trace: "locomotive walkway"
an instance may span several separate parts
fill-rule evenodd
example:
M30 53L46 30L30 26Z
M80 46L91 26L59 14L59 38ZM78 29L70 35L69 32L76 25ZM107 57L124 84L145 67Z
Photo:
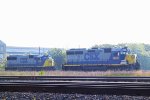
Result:
M92 94L101 94L120 95L135 95L139 96L140 95L145 96L149 96L150 94L150 77L91 77L85 76L87 77L79 76L73 76L75 77L69 76L0 76L0 91L3 92L9 91L18 92L41 92L60 93L73 93Z

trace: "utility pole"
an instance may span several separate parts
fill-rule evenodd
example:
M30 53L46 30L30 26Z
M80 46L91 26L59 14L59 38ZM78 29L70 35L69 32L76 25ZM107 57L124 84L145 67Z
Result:
M39 47L39 56L40 54L40 45Z

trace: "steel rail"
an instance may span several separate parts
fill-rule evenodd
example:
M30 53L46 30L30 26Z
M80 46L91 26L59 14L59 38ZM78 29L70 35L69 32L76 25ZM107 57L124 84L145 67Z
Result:
M112 94L119 95L138 95L146 96L150 95L150 83L148 82L102 82L80 81L72 81L74 82L66 81L22 81L16 82L8 81L6 82L0 82L0 91L5 91L18 92L43 92L60 93L74 93L91 94L109 94L114 95Z
M150 82L150 77L107 77L91 76L0 76L0 81L19 80L34 80L47 81L45 80L50 81L54 80L59 81L103 81L112 82L112 81L116 82L120 81L118 82Z

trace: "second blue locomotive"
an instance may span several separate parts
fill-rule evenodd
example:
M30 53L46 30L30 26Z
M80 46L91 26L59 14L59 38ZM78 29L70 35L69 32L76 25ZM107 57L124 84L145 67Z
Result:
M37 70L35 71L46 70L53 70L55 69L54 64L54 60L50 57L47 55L11 55L7 57L7 68L6 66L5 70L19 70L24 71L28 70L30 71Z

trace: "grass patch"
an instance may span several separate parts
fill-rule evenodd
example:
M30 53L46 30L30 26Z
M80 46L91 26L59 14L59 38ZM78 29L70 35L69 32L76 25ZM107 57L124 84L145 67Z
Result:
M138 76L136 77L148 76L146 77L150 76L150 71L144 71L141 70L137 71L105 71L107 72L101 71L90 72L86 72L70 71L38 71L40 72L34 71L0 71L0 76L109 76L107 77L111 76L113 77L114 76L122 77L131 76Z

